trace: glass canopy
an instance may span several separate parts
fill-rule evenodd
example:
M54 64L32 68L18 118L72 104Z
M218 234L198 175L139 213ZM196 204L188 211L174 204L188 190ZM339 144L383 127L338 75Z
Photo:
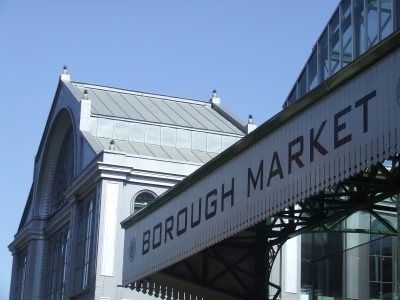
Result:
M284 103L282 108L286 108L300 98L351 62L384 39L392 33L400 29L400 1L392 0L342 0L313 48L312 53Z

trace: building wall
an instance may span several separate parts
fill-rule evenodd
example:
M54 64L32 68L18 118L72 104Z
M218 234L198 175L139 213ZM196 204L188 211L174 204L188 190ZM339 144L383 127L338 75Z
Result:
M81 114L87 103L79 99L68 81L60 81L36 159L32 191L28 199L19 230L9 248L13 255L13 264L10 289L10 299L61 299L61 295L75 299L140 299L149 297L121 287L122 265L124 237L120 222L130 215L133 198L140 190L148 190L158 196L198 168L202 164L147 157L136 156L116 151L102 150L100 154L96 154L85 132L80 130ZM64 194L66 199L55 208L53 190L56 185L55 180L64 141L70 127L72 128L73 160L73 178ZM89 205L91 198L94 202L90 213ZM26 264L20 261L26 256Z

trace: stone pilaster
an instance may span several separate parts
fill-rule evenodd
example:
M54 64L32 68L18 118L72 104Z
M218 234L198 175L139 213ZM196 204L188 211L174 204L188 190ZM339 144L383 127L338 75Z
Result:
M37 241L36 262L36 267L34 271L34 275L33 280L35 281L34 284L33 299L43 299L43 294L44 278L45 274L46 252L46 248L47 242L44 240L39 240Z

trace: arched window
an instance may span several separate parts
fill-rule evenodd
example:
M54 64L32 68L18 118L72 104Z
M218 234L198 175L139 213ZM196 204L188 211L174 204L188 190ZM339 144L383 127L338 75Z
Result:
M149 190L143 190L138 192L134 197L133 195L131 202L130 213L133 214L140 210L151 203L156 199L157 195L153 192Z
M58 158L56 170L54 178L54 182L52 194L52 210L56 209L64 203L65 199L64 193L72 182L74 167L74 145L73 138L72 125L66 135L63 142Z

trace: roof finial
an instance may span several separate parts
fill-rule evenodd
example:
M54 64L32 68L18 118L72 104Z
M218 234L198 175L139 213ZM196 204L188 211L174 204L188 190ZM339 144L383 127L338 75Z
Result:
M84 100L88 100L88 92L85 88L84 92L83 97Z
M251 114L249 115L248 124L253 124L253 116Z
M217 95L217 91L218 90L214 89L212 94L212 98L210 100L211 103L216 104L220 104L220 97L219 99Z
M64 65L63 68L62 72L60 76L60 80L69 81L70 81L70 75L68 73L67 66Z
M248 134L257 128L257 127L258 126L254 125L253 120L253 116L250 114L248 117L248 123L245 127L244 130L246 134Z
M115 143L113 139L112 138L109 144L109 150L115 150Z

